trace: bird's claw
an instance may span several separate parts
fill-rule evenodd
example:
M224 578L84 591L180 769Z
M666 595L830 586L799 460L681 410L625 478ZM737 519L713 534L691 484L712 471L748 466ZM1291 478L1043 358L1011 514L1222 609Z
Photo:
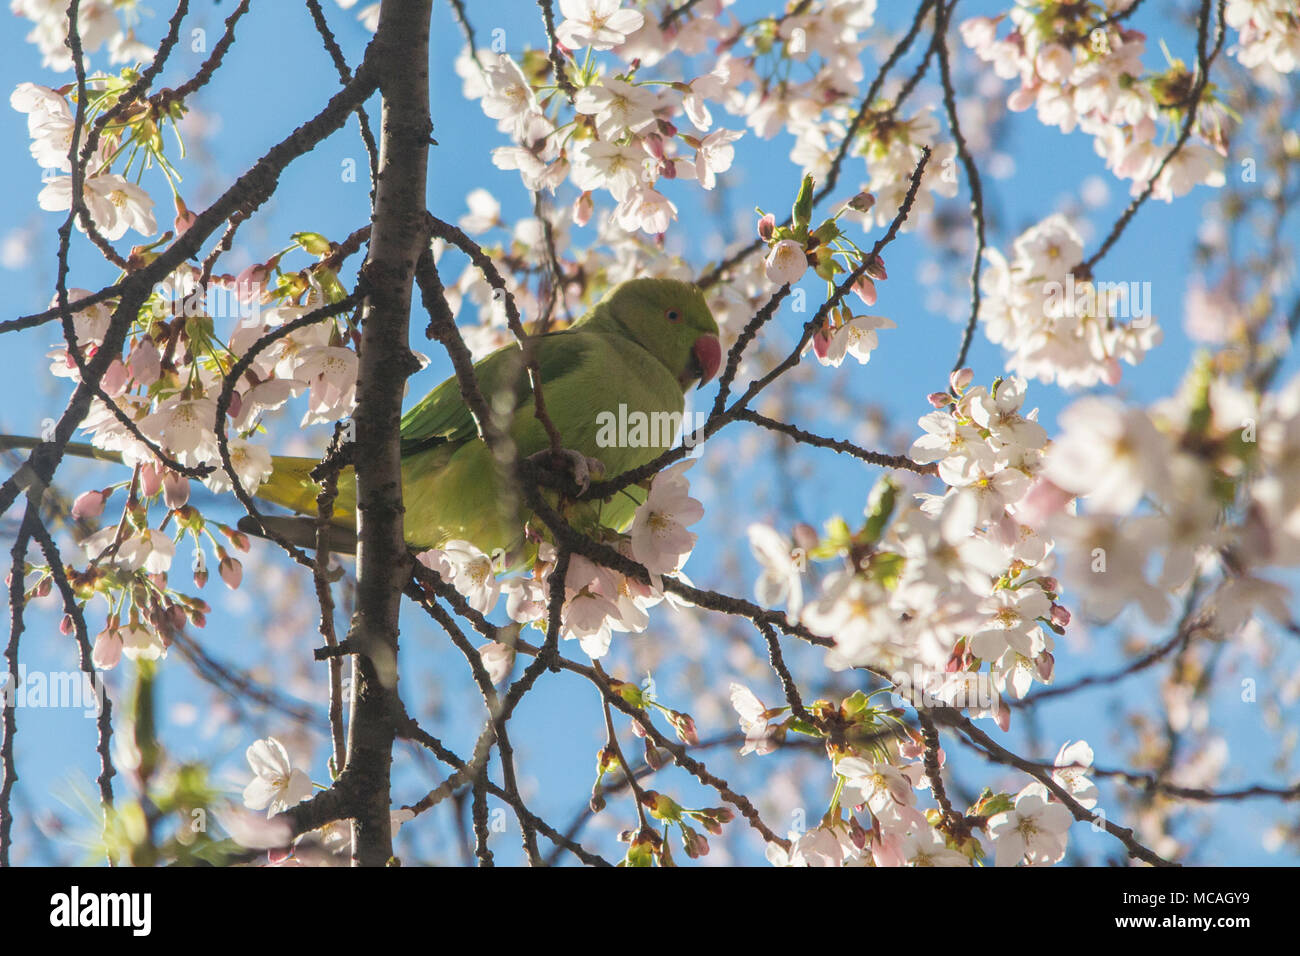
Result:
M561 448L556 454L547 449L530 456L528 461L552 467L559 466L568 470L581 493L586 493L593 477L599 478L605 474L605 466L599 459L586 456L581 452L573 449Z

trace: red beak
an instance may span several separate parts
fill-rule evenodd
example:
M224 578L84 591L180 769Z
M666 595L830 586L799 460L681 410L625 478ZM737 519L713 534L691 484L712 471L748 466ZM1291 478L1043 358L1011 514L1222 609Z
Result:
M693 355L700 374L700 379L698 387L702 387L708 382L715 377L721 364L722 354L720 343L716 336L706 334L698 337L693 346Z

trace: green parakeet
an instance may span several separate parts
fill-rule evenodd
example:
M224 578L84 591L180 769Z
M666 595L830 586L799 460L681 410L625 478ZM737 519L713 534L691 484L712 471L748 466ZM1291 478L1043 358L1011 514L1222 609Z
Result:
M685 388L712 380L721 362L718 328L701 292L689 283L664 279L635 279L619 284L568 329L543 335L534 343L546 409L566 449L601 461L609 478L652 460L669 447L674 437L669 428L646 429L644 441L625 441L601 424L619 416L620 406L661 422L671 415L681 421ZM441 383L405 414L401 423L405 539L416 548L438 547L451 540L467 540L486 553L517 551L528 513L502 495L499 472L453 377ZM480 390L499 413L504 404L515 411L509 434L521 459L550 447L545 429L535 416L531 388L520 366L521 349L512 343L475 363ZM257 497L307 515L315 515L318 487L308 476L318 459L275 457L273 474L256 492ZM592 502L570 520L620 529L629 521L642 496L635 487L604 502ZM340 476L335 523L354 530L355 480L350 469ZM306 544L314 540L314 520L280 519L272 528Z
M662 424L682 422L684 392L693 381L703 385L716 375L722 358L717 325L700 290L691 284L667 279L633 279L616 286L569 328L540 336L534 343L547 413L567 450L601 461L609 478L654 459L672 444L674 428L655 427L620 433L608 423L636 416ZM523 541L523 528L529 516L522 503L503 493L499 471L452 377L437 386L404 415L401 423L405 540L417 548L438 547L453 539L467 540L486 553L517 553ZM546 430L537 419L527 374L520 371L521 350L513 343L475 363L480 390L496 411L515 409L509 433L520 459L548 449ZM317 485L309 476L319 459L275 456L272 473L254 496L311 518L267 517L270 528L304 547L314 544ZM623 529L645 494L633 486L607 501L584 502L569 518L577 524ZM341 474L333 521L341 531L333 545L343 551L355 524L355 479L350 467ZM14 447L18 441L0 439L0 447ZM93 457L112 457L98 450Z

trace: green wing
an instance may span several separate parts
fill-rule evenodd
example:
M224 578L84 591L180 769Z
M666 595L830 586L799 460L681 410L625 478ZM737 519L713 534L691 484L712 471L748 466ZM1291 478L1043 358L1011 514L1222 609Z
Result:
M435 388L403 415L401 424L402 452L405 456L445 443L460 443L477 437L477 429L471 413L462 396L457 378L453 375ZM511 393L510 407L517 410L532 398L526 372L521 365L521 351L517 345L511 344L492 353L474 365L480 390L490 405L500 401L499 395ZM545 334L537 341L536 352L542 382L548 383L566 375L580 364L586 351L582 335L574 329Z

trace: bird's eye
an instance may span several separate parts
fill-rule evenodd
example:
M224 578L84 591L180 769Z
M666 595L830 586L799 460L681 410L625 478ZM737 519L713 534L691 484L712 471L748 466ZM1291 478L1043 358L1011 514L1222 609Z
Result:
M665 316L669 321L676 322L680 320L681 314L678 310L670 309L665 312Z

